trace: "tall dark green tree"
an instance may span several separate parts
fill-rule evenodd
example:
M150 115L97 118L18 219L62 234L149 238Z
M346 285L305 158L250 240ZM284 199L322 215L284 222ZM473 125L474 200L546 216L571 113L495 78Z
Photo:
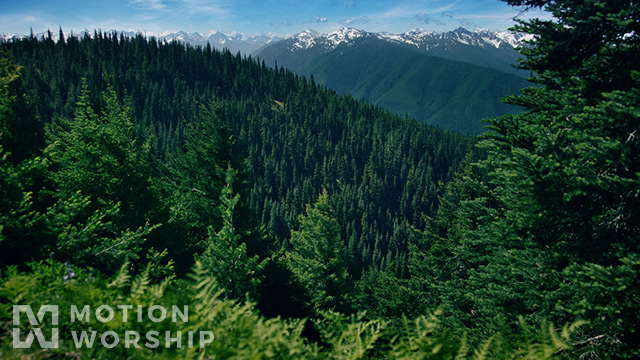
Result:
M193 262L193 255L202 252L207 246L211 234L219 232L224 226L227 211L232 211L234 232L248 248L249 254L266 257L268 245L256 220L254 211L247 206L244 197L248 197L250 181L245 160L234 150L234 138L222 120L220 105L212 102L208 105L201 107L199 115L189 126L181 150L174 154L171 163L160 168L162 176L160 182L166 207L169 215L167 235L172 239L165 243L172 251L181 270L187 270ZM232 185L234 194L241 198L228 208L222 205L227 199L219 194L227 190ZM232 184L228 182L229 168L233 169Z
M100 139L91 138L93 143L67 142L65 148L70 153L60 154L61 143L55 143L44 149L36 147L40 144L33 131L35 120L33 111L19 85L20 78L18 69L2 58L2 79L2 91L0 95L0 106L3 110L3 123L0 168L2 175L2 200L0 220L0 244L3 256L2 265L20 264L26 261L53 257L64 261L69 260L78 265L93 266L106 271L114 270L127 258L134 260L139 256L141 243L151 227L145 224L133 231L116 224L120 212L119 204L108 193L107 199L84 194L82 186L97 186L93 183L89 183L87 166L93 166L97 173L105 164L90 163L94 158L74 163L70 160L73 155L91 150L108 152L110 148L95 145ZM65 171L68 178L55 181L57 171ZM75 174L84 175L83 182L72 184ZM119 179L103 177L105 187ZM104 135L96 121L93 135ZM23 137L26 143L14 146L12 141ZM13 158L11 150L18 152L18 157ZM70 138L75 135L61 135ZM115 168L119 164L110 164Z
M84 205L75 209L73 216L79 221L88 221L85 229L73 224L58 241L57 252L72 259L93 265L106 271L113 271L127 258L132 261L141 259L143 239L158 225L150 225L150 210L155 205L154 196L150 181L151 170L148 144L140 143L134 135L129 109L118 101L112 89L104 93L105 107L102 114L96 113L90 100L88 88L85 82L80 94L75 117L65 122L63 127L53 133L49 151L52 165L48 173L53 185L55 198L63 202L74 199Z
M535 35L530 47L521 49L526 58L520 67L534 72L535 87L524 89L522 95L509 97L506 101L524 107L524 113L492 119L480 145L487 153L487 158L475 165L475 170L451 186L462 191L446 196L434 224L429 228L422 244L431 254L423 254L421 264L429 264L429 259L437 261L421 269L423 278L445 303L452 320L463 326L481 326L475 330L481 333L501 322L521 316L531 319L550 318L557 322L568 322L583 319L591 324L583 328L576 356L593 352L601 356L638 357L637 338L637 316L630 316L639 306L632 300L638 292L629 286L638 280L632 269L637 268L637 255L640 250L640 191L640 167L638 131L640 64L636 61L640 47L640 13L633 1L541 1L506 1L511 4L545 8L554 19L522 21L515 29ZM436 268L439 255L433 256L434 250L448 259L444 263L450 274L444 274ZM614 276L621 287L612 286Z
M0 97L2 101L0 107L0 143L6 152L10 153L8 160L17 163L40 152L44 146L44 131L42 122L36 115L32 105L29 101L23 83L22 68L16 65L4 54L0 51Z
M0 53L0 245L2 249L0 259L1 265L19 264L25 261L39 259L45 252L39 250L51 246L51 237L46 235L46 227L42 226L42 206L38 205L38 193L42 190L44 174L49 164L46 158L36 156L41 154L43 144L38 134L43 129L33 131L38 125L32 106L29 102L22 82L21 69L8 59L5 55Z
M324 310L335 309L343 311L348 309L347 296L352 281L348 271L348 258L345 244L341 237L341 231L335 215L335 210L330 206L328 193L324 189L314 206L308 205L306 211L306 216L300 215L299 220L299 228L291 233L291 250L285 253L285 262L299 283L305 287L311 299L311 305L317 314Z
M148 221L148 209L153 205L153 194L150 187L151 163L149 144L136 137L133 126L130 107L124 105L118 100L114 90L110 89L103 93L104 108L97 113L94 108L86 81L81 90L74 119L63 122L62 128L53 134L52 142L54 146L53 160L56 169L52 173L52 178L57 185L58 197L65 198L78 191L92 198L95 206L112 206L118 202L121 216L118 220L120 224L131 227Z
M249 256L247 252L247 247L236 227L234 219L235 211L241 196L233 191L234 178L237 172L228 166L225 176L226 185L221 189L219 211L222 218L222 228L216 232L211 225L208 229L209 233L203 253L196 256L196 260L201 262L205 270L212 276L217 279L218 283L226 290L226 298L239 299L246 295L255 300L257 287L260 281L261 272L266 264L265 262L259 263L258 255Z

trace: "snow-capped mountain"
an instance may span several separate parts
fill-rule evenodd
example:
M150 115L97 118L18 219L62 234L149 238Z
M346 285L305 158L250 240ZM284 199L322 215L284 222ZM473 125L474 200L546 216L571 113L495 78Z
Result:
M449 32L440 33L416 29L401 34L383 33L372 33L352 28L346 27L327 34L320 34L312 30L306 30L284 40L289 43L291 51L300 50L305 50L318 45L324 46L327 51L335 49L338 45L352 42L356 39L364 37L374 37L392 42L414 46L421 49L428 50L435 48L454 44L498 48L505 47L514 48L524 44L525 40L531 39L530 35L508 31L498 32L487 30L470 31L461 27Z
M170 41L174 40L196 46L204 46L208 43L213 47L220 49L226 48L234 53L239 51L244 54L249 54L258 49L268 44L282 40L280 37L261 34L259 35L249 35L237 32L232 32L227 34L217 31L213 31L206 35L201 34L196 32L190 33L182 31L164 34L158 37L163 40Z
M532 39L530 35L507 31L503 32L496 32L488 30L469 31L463 28L459 28L452 31L441 33L416 29L401 34L381 33L375 33L347 27L327 34L320 34L312 30L308 30L276 42L272 42L253 53L270 65L277 63L291 69L296 70L307 61L331 52L341 46L351 46L357 42L366 39L370 41L382 41L424 52L429 55L491 68L506 72L523 76L528 76L511 66L518 63L519 52L514 48L526 44L526 40Z
M343 28L343 29L326 34L321 34L313 30L306 30L293 36L288 37L283 41L277 44L287 46L292 52L314 48L322 49L323 52L331 51L341 44L349 44L359 38L368 37L379 37L379 35L374 33L369 33L365 31L351 28Z
M306 30L298 34L291 36L279 43L289 48L291 52L302 50L307 50L311 48L317 47L321 48L325 51L329 51L334 49L341 44L349 43L359 38L370 36L377 37L380 35L373 33L369 33L365 31L346 27L343 29L326 34L321 34L313 30Z
M212 31L205 35L195 32L191 33L184 31L178 31L176 32L170 32L158 35L153 33L142 33L145 37L154 37L161 41L177 41L194 46L204 46L208 43L213 47L221 50L225 48L229 49L233 53L240 52L244 54L250 54L256 50L268 44L282 40L282 38L275 35L249 35L238 32L232 32L227 34L217 31ZM50 31L33 35L37 38L50 37L56 42L60 35L60 31ZM86 34L93 36L95 32L89 31L83 31L81 32L65 32L63 37L67 37L72 34L77 37L82 37ZM126 37L134 37L141 33L130 31L123 31L111 30L106 33L111 33L115 32ZM0 34L0 40L8 40L14 38L22 38L28 35L12 34Z
M253 54L267 64L287 68L305 76L314 76L315 81L340 93L365 98L373 103L402 114L408 114L420 120L451 130L476 134L482 132L484 124L481 119L515 111L499 101L503 96L513 94L528 85L525 78L530 74L511 66L516 63L520 53L513 46L520 45L525 38L517 34L482 31L471 31L461 28L445 33L430 32L419 29L400 34L376 33L350 28L345 28L326 34L322 34L309 30L268 45Z
M488 30L484 30L470 31L463 28L459 28L452 31L443 33L430 32L420 29L415 29L402 34L380 34L381 37L389 41L411 45L428 50L438 47L454 44L458 44L482 47L497 48L506 47L515 48L524 44L525 40L531 39L530 35L508 31L502 32L496 32Z

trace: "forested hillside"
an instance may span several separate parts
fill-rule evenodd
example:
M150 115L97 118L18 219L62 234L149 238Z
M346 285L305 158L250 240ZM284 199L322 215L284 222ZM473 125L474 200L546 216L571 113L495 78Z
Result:
M440 130L327 89L306 78L231 53L97 31L91 36L30 37L0 43L0 355L9 359L65 357L87 358L314 359L458 359L635 358L639 357L640 290L640 143L636 134L640 120L640 10L629 2L509 0L508 4L547 8L556 19L521 22L517 30L536 35L532 47L523 50L523 69L536 73L532 85L506 100L524 111L488 120L490 131L478 139ZM104 322L98 315L73 323L73 306L148 308L149 317L131 322L124 311ZM15 305L53 305L60 307L58 317L46 323L44 308L21 323ZM189 306L187 320L154 321L154 307ZM101 345L79 347L75 331L91 328ZM60 333L56 347L46 349L36 345L52 326ZM207 344L193 347L184 333L210 330ZM167 331L161 345L149 343L148 333ZM127 331L148 336L131 346ZM24 337L33 347L16 346ZM120 346L106 346L120 335ZM183 347L176 345L175 337L183 336Z
M109 88L131 107L131 120L138 139L149 142L149 151L158 160L155 169L175 159L180 174L169 176L173 181L180 176L191 178L211 158L190 159L191 163L183 163L178 154L189 150L185 134L201 113L199 106L211 107L209 117L218 118L219 126L227 127L235 145L234 155L246 159L248 188L243 201L254 211L270 237L280 243L287 238L305 204L313 203L324 187L333 195L344 238L349 244L354 263L353 271L357 274L370 265L403 268L394 258L406 258L407 227L411 224L420 225L423 213L432 214L437 203L438 183L447 180L475 140L398 117L360 101L338 96L332 92L282 69L271 70L251 60L205 48L196 49L177 43L160 44L142 37L131 38L110 34L95 33L93 37L76 38L72 36L65 41L32 38L3 44L22 68L25 81L43 122L51 128L52 135L69 119L73 118L84 81L89 99L99 113L104 107L103 92ZM219 188L212 188L211 193L218 194ZM218 174L219 183L225 178Z
M501 98L507 95L516 93L528 84L524 78L514 74L425 54L417 49L376 39L356 39L353 44L340 45L332 52L313 59L294 69L301 75L314 76L315 80L335 90L341 94L349 94L357 98L364 98L395 113L406 114L426 123L442 128L466 134L478 135L485 131L483 119L519 111L518 107L500 102Z
M426 32L397 35L370 33L354 29L346 28L323 36L306 32L289 39L273 43L256 52L256 56L268 65L276 64L308 77L342 94L349 94L356 98L362 98L398 114L406 114L428 124L465 134L478 135L485 131L483 119L519 111L519 107L500 102L502 97L516 93L527 84L527 72L516 68L518 53L511 45L497 38L495 34L471 33L463 29L438 35ZM482 36L493 36L493 39Z

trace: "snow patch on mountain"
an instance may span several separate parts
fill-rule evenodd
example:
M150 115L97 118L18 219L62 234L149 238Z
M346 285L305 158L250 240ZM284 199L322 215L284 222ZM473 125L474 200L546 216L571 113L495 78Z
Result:
M503 32L496 32L495 35L503 41L515 48L524 44L529 41L532 41L536 36L532 34L523 33L508 31Z
M243 53L250 53L263 46L282 39L278 36L261 34L257 35L250 35L235 31L228 33L224 33L217 31L211 31L205 35L196 32L192 33L188 33L184 31L177 31L179 32L167 33L159 37L161 40L170 41L174 40L195 46L205 46L209 44L214 47L221 48L227 48L233 52L239 51Z
M341 44L350 42L356 39L367 35L368 33L364 31L356 29L345 27L343 29L329 33L325 37L329 44L330 48L335 48Z
M324 35L308 29L287 39L294 41L290 51L302 50L321 45L328 51L333 49L342 44L348 44L361 37L372 36L391 42L405 44L428 50L433 48L457 43L472 46L500 48L502 46L516 47L522 45L524 41L532 39L532 35L510 32L512 31L498 32L487 30L470 31L461 27L449 32L440 33L429 31L417 28L401 34L385 33L371 33L361 30L346 27Z
M297 49L308 49L316 44L316 38L320 38L320 34L313 30L305 30L305 31L295 36L296 41L292 47L292 51L295 51Z

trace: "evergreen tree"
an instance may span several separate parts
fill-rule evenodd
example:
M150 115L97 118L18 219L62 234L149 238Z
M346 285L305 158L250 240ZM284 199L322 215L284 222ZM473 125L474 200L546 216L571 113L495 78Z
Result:
M62 128L53 134L53 161L56 169L50 173L57 187L57 197L65 198L79 191L83 194L91 197L95 207L117 206L120 213L118 223L126 227L137 227L149 220L149 208L154 205L153 200L154 195L150 186L151 168L149 143L143 143L135 137L131 115L131 109L119 103L114 90L110 89L104 93L104 110L102 115L95 112L90 97L88 86L86 82L82 86L77 106L75 118L64 123Z
M226 184L222 189L220 196L220 212L223 224L221 229L217 232L210 226L204 252L200 255L196 256L196 260L201 262L205 270L212 276L217 279L219 284L226 290L228 298L237 299L245 295L255 299L256 295L256 290L262 270L266 263L259 263L257 255L251 256L247 255L247 245L243 242L234 223L234 211L240 199L240 195L233 192L233 185L237 171L228 166L225 177Z
M34 156L41 155L42 148L33 131L32 126L37 123L34 112L28 100L23 87L20 68L11 62L4 54L0 54L0 248L0 265L19 264L25 261L40 258L46 251L39 251L51 246L51 237L47 236L42 223L41 204L38 204L38 192L42 190L44 173L50 164L46 158Z
M314 205L307 205L306 216L300 215L299 220L299 228L291 233L291 250L285 253L285 262L296 278L298 282L306 288L311 300L314 311L318 313L322 310L335 309L343 311L347 309L347 296L351 281L350 276L347 270L348 262L346 247L340 235L341 231L335 216L335 212L330 205L328 193L325 189Z
M240 198L233 207L234 225L235 232L242 238L250 254L267 257L268 244L257 224L254 211L248 207L243 198L248 196L250 183L245 161L236 152L232 135L220 117L221 111L219 104L212 102L207 106L203 106L197 118L189 125L182 150L173 155L172 161L160 168L162 176L159 185L162 190L165 205L168 209L168 228L165 235L172 239L164 242L175 257L180 271L185 271L192 265L194 253L201 253L206 247L206 239L214 232L218 232L224 226L225 210L222 206L220 194L229 187L228 171L229 167L233 169L233 190Z
M29 101L25 92L21 67L15 65L7 56L0 52L0 97L1 101L0 112L0 143L6 152L11 154L7 159L15 164L38 153L44 146L44 133L42 124L36 115L32 106Z
M520 66L537 74L532 78L539 86L524 89L522 95L507 98L508 102L525 107L523 114L503 116L489 121L491 131L484 135L480 145L488 154L466 178L453 184L451 190L460 189L459 194L449 193L424 239L420 265L425 285L436 281L434 297L442 299L457 326L478 326L473 333L488 335L499 323L520 315L532 319L550 318L557 323L588 320L591 324L581 330L576 356L594 352L599 356L628 357L638 356L636 332L628 329L637 327L637 317L626 315L638 308L630 299L635 291L614 289L605 278L616 275L619 283L628 285L637 281L632 269L637 266L637 254L640 249L640 225L635 219L640 218L640 161L637 140L640 68L636 60L640 45L638 30L640 13L631 1L610 2L590 1L507 1L511 4L545 8L555 19L522 21L516 29L535 35L532 46L521 50L527 57ZM445 264L444 272L438 270L438 264ZM594 294L608 292L603 298Z
M50 152L52 166L48 173L54 187L54 197L62 203L71 201L83 205L71 208L70 218L66 220L69 224L58 240L56 253L65 254L78 262L89 263L108 272L115 270L124 259L136 260L140 258L145 237L158 225L149 225L150 208L154 205L154 198L150 184L150 169L149 147L136 142L128 108L119 104L112 89L105 93L106 108L103 115L98 115L92 107L86 82L82 89L74 119L65 123L67 128L60 129L53 136ZM76 221L87 224L83 229Z
M113 202L96 205L97 200L71 187L59 187L52 175L61 170L61 155L57 144L38 150L21 151L19 157L11 159L11 153L5 151L5 145L12 149L11 140L5 143L3 135L3 142L0 146L0 170L2 174L2 198L0 222L0 245L3 249L2 265L19 264L28 260L40 260L46 257L53 257L64 261L72 259L76 264L94 266L105 271L115 270L125 258L137 259L143 238L153 228L146 224L133 231L119 226L114 223L119 214L118 204ZM8 110L2 114L7 116L3 132L9 139L20 138L24 131L26 140L34 140L32 129L25 125L36 121L27 114L33 114L19 86L15 86L20 77L17 69L2 59L3 66L9 66L15 69L13 73L6 73L7 68L3 67L2 73L10 76L2 78L4 84L12 85L3 89L0 99L0 108ZM72 153L80 151L86 147L78 144L78 148L66 148ZM34 142L21 145L18 149L24 149L38 144ZM74 166L68 163L66 171L71 171ZM17 117L23 124L14 126ZM16 102L21 110L15 112ZM73 178L63 179L72 183ZM66 176L75 176L69 172ZM104 178L102 180L118 181ZM95 184L82 184L90 186Z

